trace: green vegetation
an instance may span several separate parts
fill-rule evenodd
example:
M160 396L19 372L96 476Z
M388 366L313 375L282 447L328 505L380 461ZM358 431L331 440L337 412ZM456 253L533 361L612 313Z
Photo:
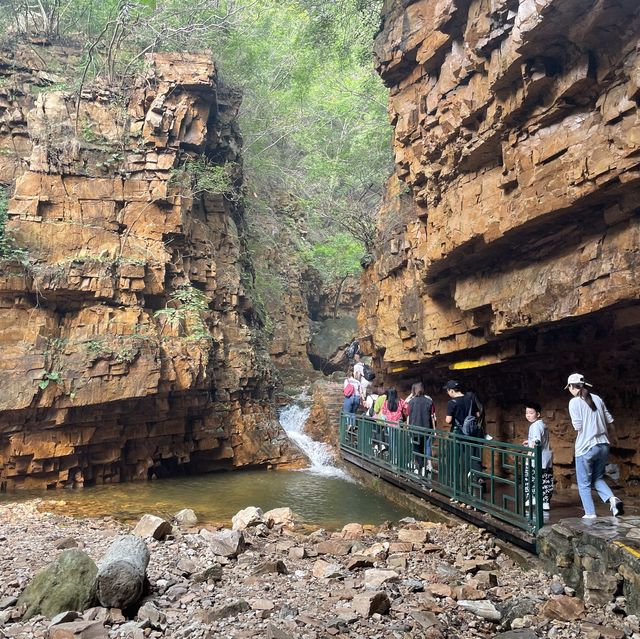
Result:
M27 262L28 256L27 252L17 246L15 240L11 234L6 228L8 208L8 196L5 188L0 187L0 259L4 259L18 261L24 264Z
M358 273L360 269L361 247L355 239L346 233L339 233L331 237L327 241L316 244L306 251L303 256L304 261L316 269L326 283L343 280Z
M48 387L51 382L57 383L61 380L61 376L59 372L53 371L49 371L44 373L38 385L40 389L44 390Z
M190 188L192 196L197 197L205 194L212 195L221 195L230 200L234 200L239 197L233 183L234 164L216 165L203 156L185 163L180 168L172 170L171 174L170 183L181 188Z
M204 315L209 310L207 298L203 292L190 285L185 285L175 290L170 296L167 307L156 312L153 317L165 319L167 323L174 327L183 326L187 332L187 339L197 341L204 339L212 340Z

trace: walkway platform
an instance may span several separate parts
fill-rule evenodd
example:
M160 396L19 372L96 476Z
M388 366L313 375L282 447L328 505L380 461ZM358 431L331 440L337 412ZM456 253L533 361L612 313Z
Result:
M536 535L499 520L486 513L452 500L448 497L426 487L423 482L400 475L343 450L341 455L344 460L369 473L428 502L433 505L468 522L488 530L500 538L510 542L532 553L536 553Z
M520 446L461 437L435 430L430 430L432 472L419 472L420 464L425 465L427 458L415 444L422 435L411 427L397 427L359 416L354 418L341 418L340 447L342 458L367 473L420 498L448 513L490 531L498 537L533 553L538 553L553 564L557 555L564 564L567 581L582 589L583 572L592 570L582 567L583 545L599 548L598 552L611 557L612 566L634 565L640 581L640 571L634 562L640 559L640 496L625 496L625 518L610 517L608 505L598 501L594 494L598 519L583 522L578 490L555 492L549 512L540 508L541 484L531 469L537 461L535 454L539 452ZM537 497L538 506L530 508L526 499L527 491ZM589 544L591 537L599 539L599 545ZM621 584L625 577L620 571L617 579ZM626 579L630 585L635 579Z

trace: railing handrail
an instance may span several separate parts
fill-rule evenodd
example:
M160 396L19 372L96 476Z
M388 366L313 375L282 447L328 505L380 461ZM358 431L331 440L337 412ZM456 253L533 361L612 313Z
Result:
M463 441L467 441L475 443L479 441L484 443L481 445L496 448L503 448L525 453L526 452L533 454L534 447L530 447L519 444L492 439L490 440L468 436L462 434L451 430L445 430L434 428L426 429L412 425L405 422L388 421L383 418L373 418L365 415L357 414L353 417L361 421L377 424L382 423L389 426L396 427L420 434L436 434L444 437L453 436ZM341 417L351 416L353 414L342 412Z

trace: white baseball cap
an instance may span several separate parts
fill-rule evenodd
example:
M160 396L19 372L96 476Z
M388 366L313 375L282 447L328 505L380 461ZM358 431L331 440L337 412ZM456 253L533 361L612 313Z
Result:
M585 386L592 387L592 384L586 382L583 375L578 373L574 373L568 376L566 389L571 385L576 385L580 384Z

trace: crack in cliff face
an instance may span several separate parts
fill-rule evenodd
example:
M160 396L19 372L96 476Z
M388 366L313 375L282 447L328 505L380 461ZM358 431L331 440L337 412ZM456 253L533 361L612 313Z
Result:
M477 0L386 2L382 27L375 44L379 72L390 89L390 114L395 130L396 177L390 182L380 219L376 261L365 273L363 288L372 290L376 302L361 310L359 322L371 348L400 385L420 376L437 394L443 380L456 375L489 397L496 435L512 438L524 430L517 403L535 395L549 408L548 416L563 465L570 463L571 431L561 390L570 368L579 370L594 381L613 406L622 439L619 459L624 463L623 476L640 478L637 436L633 424L639 401L640 288L635 275L640 267L638 201L640 174L638 129L640 88L638 41L640 19L635 2L564 1L524 2ZM448 367L462 363L475 368L453 374Z
M171 178L202 154L210 165L226 167L224 189L242 184L240 138L235 121L241 95L220 85L214 64L207 55L159 54L148 58L149 70L130 94L109 98L103 90L84 89L76 122L73 95L63 91L33 93L37 73L26 58L19 75L8 80L21 91L0 87L0 145L5 148L17 133L29 136L24 151L30 169L16 174L15 166L0 165L0 182L7 184L16 176L8 213L8 228L30 257L27 266L0 261L0 336L3 385L0 391L0 464L3 487L111 482L176 472L296 462L300 458L277 422L272 404L273 373L263 346L256 341L250 299L242 283L240 260L243 242L243 211L238 199L214 192L198 193L194 184L180 184ZM11 66L0 61L0 73Z

